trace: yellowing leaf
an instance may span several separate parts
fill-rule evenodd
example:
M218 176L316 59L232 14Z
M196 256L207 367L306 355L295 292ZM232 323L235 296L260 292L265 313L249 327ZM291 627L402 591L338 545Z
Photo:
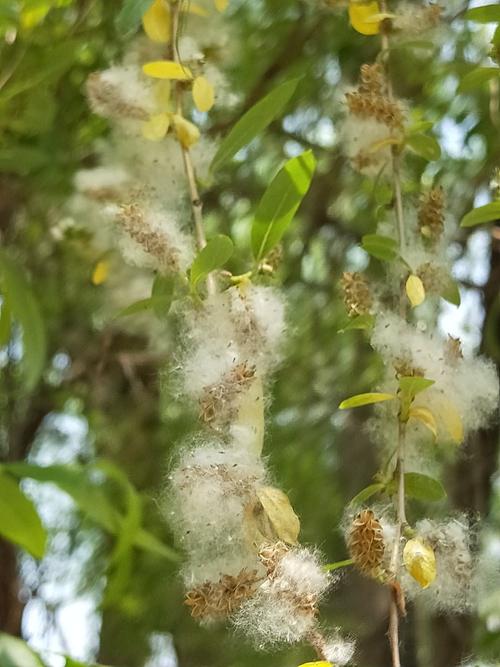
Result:
M169 6L165 0L155 0L145 13L142 18L143 27L146 34L153 42L160 43L167 43L170 41L171 19Z
M298 667L332 667L332 663L327 661L316 661L312 662L303 663Z
M409 411L409 417L416 419L425 425L431 432L436 439L437 437L437 428L436 421L432 412L428 409L424 407L412 407Z
M204 76L199 76L195 78L193 85L192 92L194 102L197 108L201 112L206 112L210 110L214 104L214 90L212 85Z
M170 124L170 115L167 113L160 113L150 117L148 121L144 122L142 126L142 134L144 138L153 141L159 141L165 137L168 131Z
M229 0L214 0L214 2L216 9L220 12L224 12L227 8L229 4Z
M97 286L102 284L106 281L109 274L110 265L108 260L102 260L97 262L94 268L92 273L91 280L92 284Z
M169 80L160 80L155 82L154 95L156 103L161 110L167 111L169 107L171 96L171 84Z
M406 293L410 302L410 303L413 308L421 304L425 299L425 289L423 284L421 280L418 276L412 274L408 278L406 282Z
M463 440L464 436L463 425L461 417L454 405L449 400L442 398L439 403L439 410L438 415L447 431L452 439L456 444L460 444Z
M430 545L417 537L408 541L405 546L403 553L403 558L405 567L409 574L425 589L433 582L436 576L436 561L434 552Z
M173 80L179 80L179 81L192 79L192 75L189 68L174 61L162 60L149 62L143 65L143 72L148 76L155 78Z
M173 114L172 117L173 123L176 133L178 139L184 148L188 148L193 145L199 140L200 134L199 130L195 125L178 114Z
M292 507L286 494L279 489L267 486L258 487L256 494L278 538L289 544L296 544L300 530L300 522Z
M251 452L260 455L262 451L264 438L264 403L262 381L260 377L256 377L251 380L251 384L241 394L238 401L237 416L233 422L231 428L231 433L240 444L251 450Z
M375 16L381 13L378 2L370 2L364 3L354 2L351 0L349 4L349 17L352 27L358 32L364 35L374 35L379 33L380 27L380 22L376 20L371 20Z
M345 400L340 403L339 409L346 409L363 406L379 402L395 399L397 397L393 394L373 392L356 395Z
M204 17L208 16L208 11L203 7L196 3L189 3L189 5L186 9L187 12L197 16Z

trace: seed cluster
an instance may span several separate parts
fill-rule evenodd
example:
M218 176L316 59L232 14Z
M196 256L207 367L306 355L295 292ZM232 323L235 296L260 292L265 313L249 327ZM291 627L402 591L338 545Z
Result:
M373 303L372 294L368 282L362 274L357 272L344 272L341 281L341 285L344 295L344 302L349 316L352 317L369 313Z
M442 187L438 187L432 189L422 197L418 213L418 224L419 230L422 236L434 242L441 238L444 228L444 193Z
M382 526L371 510L364 510L356 515L352 523L348 540L348 547L352 558L357 567L368 576L376 578L382 575L383 571L382 567L385 551L385 547Z
M237 576L223 575L218 582L207 582L187 592L185 598L185 605L189 607L192 617L207 622L221 620L229 616L246 600L252 596L255 591L258 579L256 570L250 571L246 569L242 569Z
M378 64L364 64L361 68L361 82L357 90L346 94L347 105L351 113L362 118L373 118L391 128L399 129L403 126L404 116L401 106L395 101L390 99L386 92L386 81L382 66Z

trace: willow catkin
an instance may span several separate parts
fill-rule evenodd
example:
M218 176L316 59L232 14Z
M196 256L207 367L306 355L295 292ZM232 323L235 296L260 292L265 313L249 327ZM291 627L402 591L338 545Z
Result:
M384 557L385 549L382 526L371 510L364 510L356 515L352 523L349 535L348 546L351 556L356 566L366 575L372 577L378 577L382 575L383 571L382 565Z

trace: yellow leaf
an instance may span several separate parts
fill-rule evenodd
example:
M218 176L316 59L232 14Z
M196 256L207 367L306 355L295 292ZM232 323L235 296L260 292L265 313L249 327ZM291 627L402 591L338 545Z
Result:
M409 574L425 589L433 582L436 576L436 561L434 552L431 546L419 538L415 538L408 541L405 546L403 553L403 558L405 567Z
M395 137L389 136L388 137L373 143L369 147L367 152L374 153L388 146L393 145L397 145L401 144L401 140Z
M50 10L50 6L41 6L41 7L29 9L24 9L21 14L20 19L21 26L25 29L30 29L41 23Z
M166 111L169 107L171 96L171 84L169 80L160 80L155 83L154 92L155 100L159 108Z
M423 284L421 280L418 276L412 274L408 278L406 282L406 293L412 307L415 307L421 304L425 299L425 289Z
M163 61L154 61L146 63L143 67L143 72L148 76L154 78L174 80L179 80L179 81L192 79L192 75L189 68L173 61L161 60Z
M286 494L279 489L267 486L258 487L256 494L278 538L289 544L296 544L300 530L300 522L292 507Z
M355 30L364 35L374 35L379 33L380 27L380 22L371 20L374 16L380 13L380 10L378 2L370 2L364 3L354 2L351 0L349 4L349 17L351 25Z
M303 663L298 667L332 667L332 663L327 661L316 661L312 662Z
M165 0L155 0L145 13L142 18L143 27L146 34L153 42L160 43L168 43L170 40L171 20L169 6Z
M456 444L460 444L463 441L464 437L463 425L461 417L454 405L448 400L442 397L439 402L439 410L438 415L447 431L452 439Z
M216 9L220 12L224 12L227 8L229 4L229 0L214 0L214 2Z
M200 134L199 130L195 125L178 114L173 114L172 117L173 123L176 133L178 139L184 148L188 148L193 145L199 140Z
M432 412L428 409L424 407L412 407L409 411L409 417L419 420L422 423L429 429L435 438L437 438L437 428L436 421Z
M110 265L108 260L101 260L96 263L92 273L91 280L92 284L97 286L102 284L106 281L109 274Z
M231 431L237 440L242 440L251 451L257 455L261 454L263 446L265 425L264 420L264 402L262 381L260 377L255 377L239 398L236 419L232 422Z
M214 90L212 85L204 76L199 76L195 78L193 85L192 92L194 102L197 108L201 112L205 112L210 110L214 103Z
M170 124L170 115L167 113L159 113L161 114L152 115L149 120L143 123L142 128L142 133L143 137L151 141L159 141L165 137L168 131Z

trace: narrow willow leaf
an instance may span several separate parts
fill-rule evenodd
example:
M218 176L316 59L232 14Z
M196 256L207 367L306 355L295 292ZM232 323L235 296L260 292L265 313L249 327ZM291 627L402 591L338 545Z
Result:
M375 483L366 487L360 491L357 495L353 497L349 504L349 505L354 506L360 505L377 493L381 492L385 489L386 485L383 483Z
M407 279L405 287L406 293L412 307L413 308L423 303L426 295L424 286L421 279L417 276L412 274Z
M434 580L436 576L436 561L434 552L430 545L418 538L407 541L403 553L403 559L405 567L408 572L420 585L424 589L428 587Z
M378 259L386 261L391 261L397 257L398 253L398 244L393 238L377 234L367 234L362 237L361 244L363 249L369 254Z
M465 18L472 21L484 23L495 22L500 22L500 5L496 4L490 4L480 7L476 7L468 10L465 15Z
M406 137L406 143L411 150L428 161L434 161L439 159L441 155L441 149L439 144L435 137L428 135L417 133L418 134L413 134Z
M500 219L500 201L496 201L472 210L463 217L460 224L461 227L469 227L484 223L495 221Z
M203 76L197 76L193 83L192 94L195 105L200 112L207 112L214 106L214 89L211 83Z
M143 299L134 302L120 311L118 313L115 317L123 317L139 313L144 312L152 308L154 300L151 297Z
M461 80L458 87L458 92L468 92L474 90L495 77L500 77L500 68L496 67L480 67L474 69L466 74Z
M396 399L395 395L387 393L363 393L346 399L339 404L339 409L347 409L371 404Z
M446 498L446 492L440 481L426 475L418 473L413 472L405 474L405 494L410 497L424 501L438 502Z
M139 26L142 17L152 4L153 0L124 0L122 7L116 18L116 27L119 33L124 36L136 30Z
M335 571L335 570L350 566L354 564L354 563L353 559L346 559L346 560L334 562L335 563L330 563L324 566L324 570L328 572Z
M35 507L31 500L27 498L21 490L16 480L0 468L0 534L10 541L22 547L36 558L42 558L45 552L46 538L46 533Z
M217 235L211 239L203 249L197 255L190 269L190 284L195 290L199 282L207 277L209 273L224 266L233 253L234 248L232 240L228 237L224 235Z
M16 637L4 633L0 633L0 665L3 667L44 667L44 664L39 656L22 640Z
M160 274L155 277L152 287L151 298L151 305L157 317L164 318L168 313L173 302L176 283L176 275L168 275L164 276Z
M165 0L154 0L153 4L147 9L142 18L142 22L144 30L149 39L156 43L160 43L167 44L170 40L171 22L171 18L169 6Z
M22 271L13 260L8 257L6 253L0 251L0 271L2 290L7 297L13 318L21 325L23 333L23 358L25 382L27 390L32 390L38 382L44 369L46 357L46 337L45 328L37 301Z
M166 135L170 125L170 114L164 112L162 113L153 115L146 121L142 125L141 131L144 138L151 141L161 141Z
M267 486L263 486L258 488L256 492L257 497L263 508L278 538L289 544L297 544L300 527L300 522L292 507L287 495L279 489Z
M300 79L292 79L278 86L246 112L240 120L236 123L220 145L212 161L211 168L214 171L218 169L267 127L273 120L279 116L297 88Z
M441 297L453 305L460 306L461 301L461 297L459 287L457 283L451 278L445 285L443 289L440 294Z
M188 67L174 61L162 60L149 62L143 65L143 73L153 78L182 81L191 80L192 76L190 69Z
M367 330L372 328L375 320L374 316L369 314L362 314L364 315L359 315L349 320L344 326L344 327L338 330L337 333L343 333L350 330Z
M417 420L421 422L427 429L431 431L435 439L437 438L437 426L435 418L432 412L428 409L424 407L412 407L409 411L409 417Z
M261 261L279 242L292 220L302 200L309 188L316 165L316 161L312 151L307 151L298 156L288 160L271 182L259 203L252 226L251 237L251 242L253 254L257 262Z
M412 399L418 394L425 390L434 384L436 381L418 376L411 376L409 377L401 377L399 381L399 386L400 390Z
M364 35L375 35L379 33L380 29L380 21L371 20L374 16L380 14L380 8L377 1L363 3L350 1L348 10L349 12L349 19L352 26L356 31Z

